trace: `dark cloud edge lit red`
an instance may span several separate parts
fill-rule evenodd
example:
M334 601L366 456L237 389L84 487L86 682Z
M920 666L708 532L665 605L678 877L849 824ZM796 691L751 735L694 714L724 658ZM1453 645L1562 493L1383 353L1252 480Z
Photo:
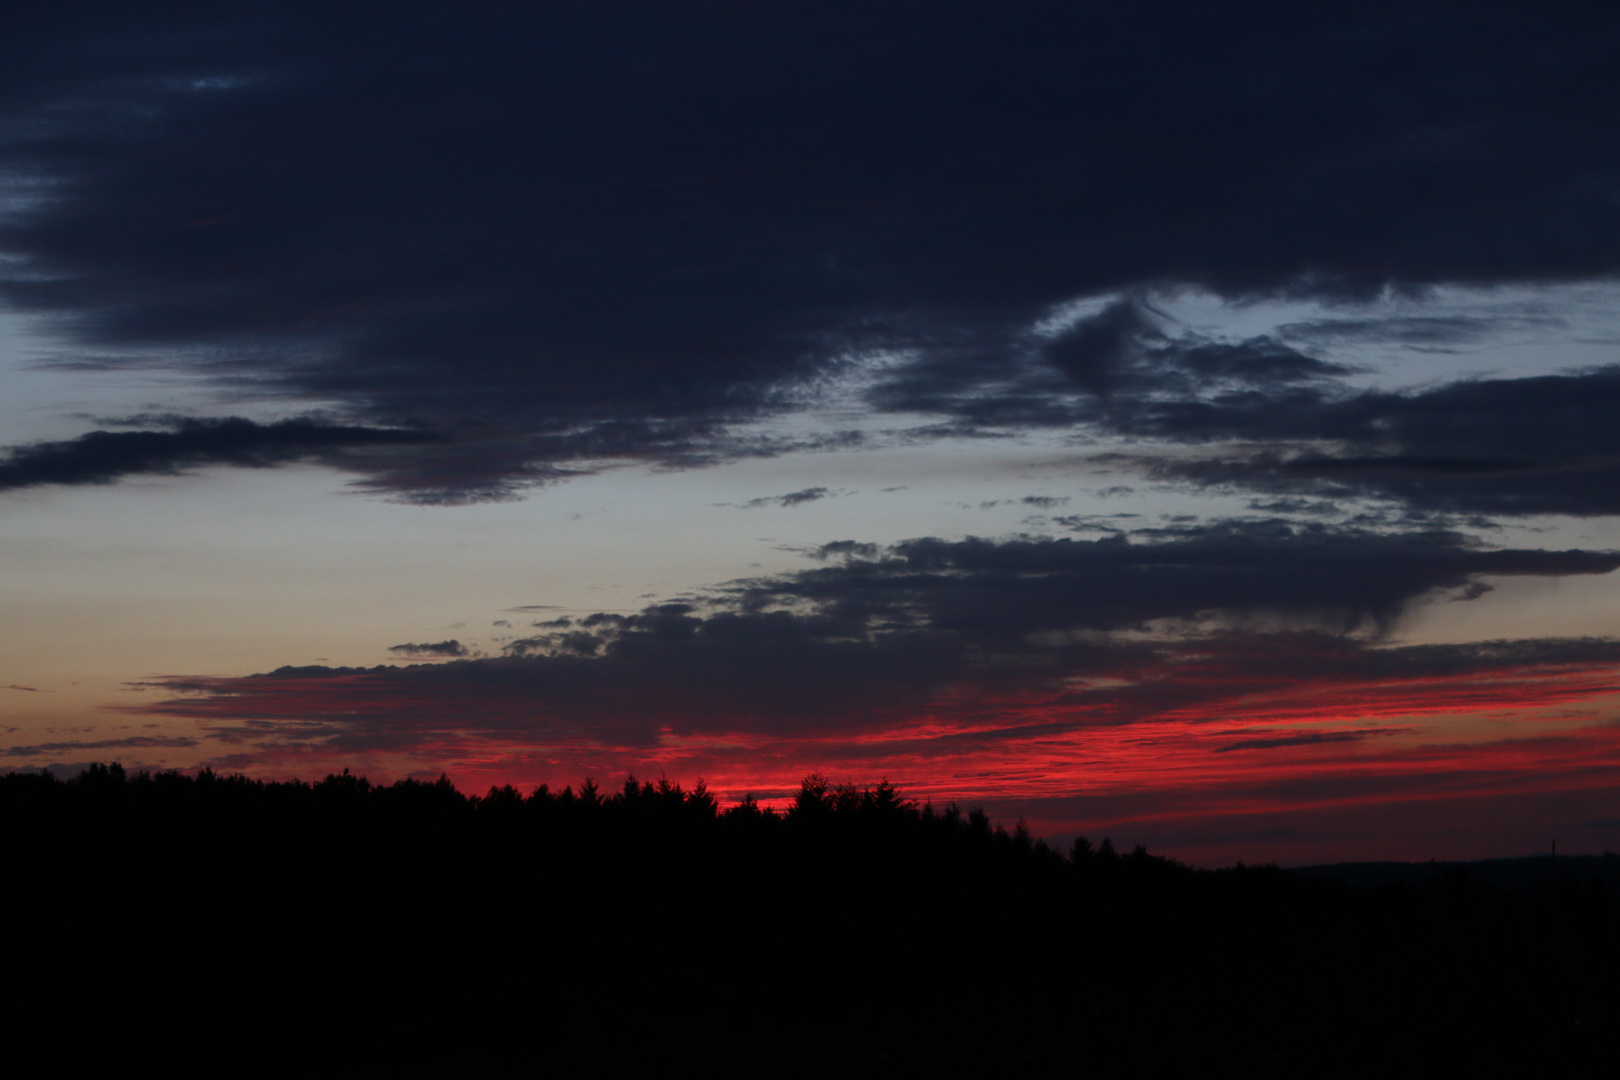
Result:
M785 797L809 771L860 782L886 775L913 797L984 805L1007 819L1022 815L1042 835L1103 834L1216 865L1237 858L1420 858L1457 851L1528 850L1544 842L1546 828L1613 814L1613 769L1620 766L1620 730L1608 716L1620 692L1620 641L1531 640L1381 649L1314 633L1209 636L1100 676L1095 687L941 689L928 699L882 705L809 728L724 713L725 701L713 701L703 715L662 716L660 698L604 700L594 716L553 714L544 695L482 677L535 662L489 661L364 671L296 670L240 679L174 680L168 688L192 691L158 705L160 715L194 722L207 764L262 775L318 775L341 764L368 766L380 776L430 769L477 793L490 784L577 783L584 775L704 777L723 799ZM1496 819L1527 800L1579 804L1585 817L1529 817L1508 827ZM1469 829L1438 827L1462 810L1475 815ZM1293 839L1246 835L1281 828ZM1136 680L1124 694L1115 678Z
M1449 710L1467 712L1596 697L1613 690L1620 641L1587 638L1401 646L1382 642L1401 607L1441 589L1476 597L1478 576L1601 574L1620 566L1616 553L1486 550L1450 533L1368 536L1358 530L1250 522L1211 526L1167 540L912 540L870 553L842 544L838 563L736 584L691 602L656 604L638 613L551 620L540 635L510 643L503 657L369 668L289 667L246 677L171 677L156 684L183 695L133 710L202 721L213 740L371 752L479 746L567 746L652 755L671 741L834 748L881 744L884 753L997 751L1084 730L1158 723L1309 723L1352 713L1370 721ZM1243 729L1234 750L1299 732Z

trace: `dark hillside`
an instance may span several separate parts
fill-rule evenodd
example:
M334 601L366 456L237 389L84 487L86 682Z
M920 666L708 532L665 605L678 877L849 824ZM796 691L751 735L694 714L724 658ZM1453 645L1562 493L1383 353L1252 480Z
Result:
M977 814L915 806L890 787L834 789L811 777L788 813L716 806L709 794L663 783L465 798L447 783L376 786L346 774L311 785L171 774L131 777L113 765L65 782L26 773L0 778L8 1047L13 1055L162 1063L168 1071L271 1075L490 1075L492 1070L740 1076L1063 1074L1112 1077L1500 1075L1560 1077L1606 1074L1616 1003L1617 909L1602 889L1550 887L1521 898L1456 875L1369 891L1265 868L1199 873L1147 854L1079 845L1066 856Z

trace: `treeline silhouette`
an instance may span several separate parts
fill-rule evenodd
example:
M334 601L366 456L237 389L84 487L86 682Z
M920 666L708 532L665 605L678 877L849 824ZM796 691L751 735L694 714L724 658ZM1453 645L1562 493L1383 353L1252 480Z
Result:
M1079 841L1065 853L974 810L920 806L887 783L861 789L807 777L792 805L777 813L750 800L723 809L701 784L691 791L666 781L464 796L446 780L375 785L346 772L309 785L213 774L137 774L99 765L66 782L36 772L0 776L4 946L1 1008L11 1055L151 1062L163 1071L274 1075L489 1075L492 1070L739 1076L1060 1074L1109 1077L1504 1075L1559 1078L1612 1075L1620 914L1602 883L1553 878L1519 896L1448 871L1421 884L1364 889L1263 867L1200 872L1149 854Z

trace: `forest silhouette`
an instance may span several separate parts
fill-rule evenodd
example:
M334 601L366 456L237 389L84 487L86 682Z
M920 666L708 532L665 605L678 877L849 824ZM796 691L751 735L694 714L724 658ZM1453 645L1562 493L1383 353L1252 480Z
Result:
M12 1058L158 1062L168 1071L271 1075L488 1075L490 1070L748 1076L1059 1074L1108 1077L1503 1075L1559 1078L1612 1075L1620 912L1603 882L1555 875L1517 894L1478 881L1460 869L1372 888L1261 866L1202 872L1150 854L1080 841L1063 853L976 810L919 805L887 782L864 788L807 777L792 804L777 812L750 799L723 809L701 783L689 791L666 780L464 796L446 779L377 785L345 772L311 784L202 773L129 774L116 764L94 766L70 781L24 771L0 777L6 945L3 1008Z

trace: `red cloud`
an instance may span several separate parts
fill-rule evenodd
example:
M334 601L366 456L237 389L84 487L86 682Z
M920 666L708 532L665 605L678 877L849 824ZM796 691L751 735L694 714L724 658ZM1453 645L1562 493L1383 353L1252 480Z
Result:
M634 772L705 778L722 797L786 795L809 770L857 780L887 775L917 797L987 803L1023 812L1056 833L1129 826L1148 836L1173 835L1199 820L1218 833L1217 822L1352 817L1399 804L1433 816L1437 805L1492 797L1544 795L1610 787L1620 763L1620 729L1604 723L1620 685L1620 645L1589 640L1379 649L1319 634L1232 634L1105 650L1019 681L989 666L930 686L848 700L811 725L716 686L706 714L688 688L661 699L657 685L622 685L592 702L574 678L585 661L567 661L564 678L548 679L550 658L469 661L409 668L287 670L244 678L170 679L163 685L190 693L162 702L155 711L200 721L221 751L219 766L309 776L334 765L360 763L382 777L441 766L470 789L493 783L562 783Z

